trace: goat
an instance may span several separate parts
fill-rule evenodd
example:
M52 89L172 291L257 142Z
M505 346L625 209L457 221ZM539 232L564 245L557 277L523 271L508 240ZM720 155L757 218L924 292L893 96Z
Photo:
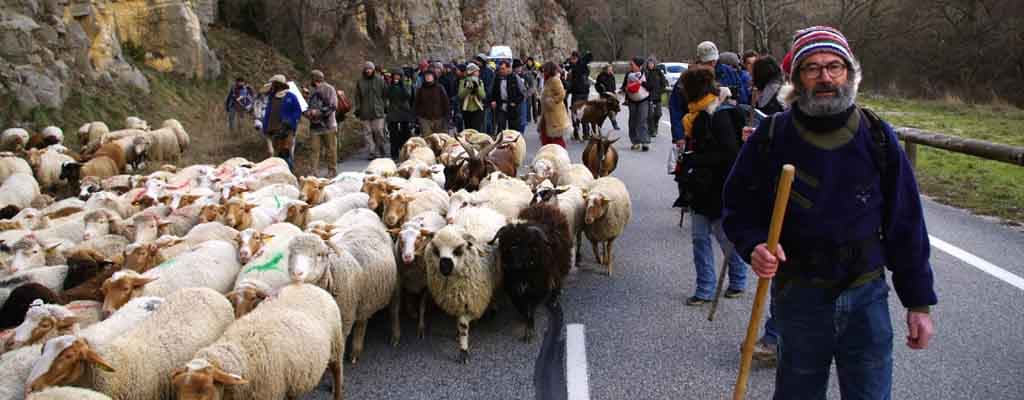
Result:
M614 119L617 113L621 111L618 99L613 93L601 93L600 99L581 101L575 102L572 106L573 119L582 123L590 127L590 133L599 134L600 128L606 119L610 118ZM583 138L588 140L592 137Z
M620 139L618 138L611 139L606 136L594 135L588 141L582 155L582 162L591 172L596 179L610 175L616 169L618 161L618 155L617 151L612 145Z

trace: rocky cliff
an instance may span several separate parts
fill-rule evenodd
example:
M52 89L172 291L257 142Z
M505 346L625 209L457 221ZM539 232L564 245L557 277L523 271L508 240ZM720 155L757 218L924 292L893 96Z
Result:
M96 85L108 87L134 87L148 93L149 83L133 62L142 62L156 70L177 73L187 77L204 78L219 76L220 64L206 43L203 30L215 16L215 0L0 0L0 95L13 97L15 103L23 109L38 107L59 108L76 85Z

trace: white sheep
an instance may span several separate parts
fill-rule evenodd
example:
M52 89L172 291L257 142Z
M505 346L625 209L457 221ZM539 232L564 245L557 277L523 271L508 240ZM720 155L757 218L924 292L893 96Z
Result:
M595 179L590 170L584 164L572 164L565 170L559 173L557 185L562 186L574 185L583 188L589 186Z
M24 128L9 128L0 133L0 151L11 151L16 152L24 150L30 138L30 134Z
M261 232L249 229L239 232L239 258L244 264L235 278L232 289L228 296L235 308L236 315L244 315L254 307L259 297L269 295L274 291L288 284L290 280L287 270L289 257L289 244L292 238L302 234L301 230L292 224L280 223L269 226Z
M22 283L33 282L41 284L55 293L60 293L63 289L63 284L67 276L68 268L66 265L54 265L56 266L35 267L9 275L0 280L0 304L5 303L12 290Z
M531 172L535 173L540 176L541 180L546 179L550 179L554 182L558 182L558 175L568 168L571 164L568 152L564 147L556 144L549 144L541 147L535 155L531 164Z
M490 305L501 283L501 272L496 260L495 251L488 243L494 236L484 237L487 231L495 232L505 224L504 217L495 212L494 216L502 223L491 229L480 229L483 225L476 225L476 235L462 225L448 225L437 232L424 252L428 288L434 300L442 310L457 319L457 336L460 353L459 361L467 364L469 360L469 323L480 318ZM471 210L467 209L460 215L467 215Z
M450 199L447 193L438 189L418 191L411 191L407 189L394 192L385 198L383 210L383 222L390 227L399 227L407 218L424 212L433 211L446 215Z
M74 197L70 197L55 202L47 206L41 210L42 214L51 217L59 218L65 216L71 215L85 210L85 201L79 199Z
M126 129L130 129L149 130L150 128L148 122L139 117L135 116L127 116L124 123Z
M22 209L29 207L34 199L40 195L40 188L38 183L34 177L30 174L20 173L15 173L6 178L0 186L0 218L9 218L15 215Z
M6 350L12 350L26 346L44 343L48 340L58 336L78 333L80 326L74 312L67 307L57 304L44 304L42 299L35 299L27 310L23 322L16 327Z
M91 346L98 348L102 347L111 342L119 336L134 328L151 315L162 303L164 299L157 297L139 297L132 300L108 318L104 320L92 323L87 323L85 314L80 316L77 308L72 305L66 306L47 304L31 308L26 316L25 322L16 329L13 344L16 348L26 345L41 344L54 337L65 335L76 335L86 339ZM48 318L52 321L49 326L42 322Z
M37 391L50 386L72 384L93 389L119 399L172 399L173 391L170 378L173 371L191 359L195 352L215 341L234 320L230 305L223 295L207 288L190 288L177 291L168 296L158 309L135 328L117 338L104 347L95 349L85 339L69 336L53 339L47 343L43 356L36 364L27 382L30 391ZM77 382L68 381L70 377L63 376L57 372L82 362L86 363L85 371Z
M132 204L132 195L127 194L119 196L113 192L103 192L94 193L86 202L84 206L85 210L90 210L101 209L114 211L120 218L128 218L138 212L138 207Z
M35 169L35 174L41 189L51 190L60 185L66 185L68 181L60 179L61 171L64 164L78 162L69 156L54 151L39 149L30 149L28 152L28 158L30 166Z
M25 399L25 395L26 381L29 377L34 364L40 359L40 353L43 347L41 344L38 344L19 348L0 355L0 399L11 400L20 400Z
M116 272L113 276L103 283L102 289L105 294L103 308L104 313L111 313L133 298L141 296L166 296L180 289L202 287L212 289L220 293L227 293L232 287L241 267L237 257L237 248L234 242L218 241L208 241L141 274L127 269Z
M612 274L614 260L613 255L613 243L623 232L630 221L632 212L630 194L623 182L614 177L604 177L594 181L585 193L586 205L584 233L591 242L596 257L599 263L607 267L609 276ZM603 243L603 252L598 250Z
M30 395L25 400L110 400L112 399L104 394L87 389L74 387L51 387Z
M8 177L14 174L26 174L31 175L33 172L31 167L26 160L9 153L4 154L0 152L0 182L6 181Z
M54 255L59 254L58 247L62 245L62 241L48 242L32 234L28 234L9 246L13 255L8 265L10 272L15 273L47 265L47 258L53 259Z
M391 158L378 158L371 161L364 171L368 175L374 175L384 177L391 177L397 175L397 165Z
M78 131L78 142L83 149L95 146L101 143L103 136L110 132L109 127L104 122L98 121L93 121L95 122L86 123L81 126Z
M523 181L516 179L499 179L482 188L476 192L469 192L462 189L451 196L447 215L451 221L463 208L472 206L493 208L509 219L513 219L517 217L520 211L528 206L533 196L533 192Z
M400 293L395 259L391 239L381 224L376 225L360 225L335 235L326 244L318 235L304 234L293 238L289 246L289 272L294 282L313 283L330 291L335 298L340 309L345 335L352 334L351 362L355 364L361 356L368 320L372 315L390 304L392 322L391 343L396 346L400 340L399 303Z
M514 151L516 163L517 166L521 166L525 162L526 150L526 145L525 136L520 132L513 130L505 130L500 133L498 141L501 142L514 142Z
M345 338L338 306L330 294L317 286L307 284L287 285L252 312L232 323L217 341L195 353L194 358L173 373L172 380L179 398L223 391L224 398L243 399L278 400L284 398L296 398L314 389L319 383L325 369L330 368L335 383L334 398L341 399L343 391L343 358L345 347Z
M292 203L291 207L288 211L287 221L300 227L306 228L312 223L318 221L329 222L333 222L349 211L360 208L368 208L369 195L362 193L351 193L339 198L334 199L312 207L304 203Z

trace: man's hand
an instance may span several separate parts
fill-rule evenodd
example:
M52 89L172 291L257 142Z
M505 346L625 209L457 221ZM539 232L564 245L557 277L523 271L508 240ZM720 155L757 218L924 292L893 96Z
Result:
M491 108L496 108L497 103L495 102L497 101L492 101L491 104Z
M766 244L763 243L756 246L754 250L751 254L752 267L756 275L761 278L771 278L775 276L779 266L779 262L786 262L786 255L780 243L777 247L777 257L769 251Z
M930 314L926 313L910 311L908 309L907 316L908 333L907 340L907 346L912 349L917 350L927 349L930 339L934 334L934 329Z
M742 131L742 141L746 142L749 138L755 131L755 128L751 127L744 127Z

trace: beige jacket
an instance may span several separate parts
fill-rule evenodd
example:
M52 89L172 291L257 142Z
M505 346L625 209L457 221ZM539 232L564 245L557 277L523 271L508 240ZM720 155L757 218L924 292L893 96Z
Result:
M553 138L563 137L572 131L572 123L564 103L566 92L560 79L557 75L545 81L541 98L542 113L546 136Z

